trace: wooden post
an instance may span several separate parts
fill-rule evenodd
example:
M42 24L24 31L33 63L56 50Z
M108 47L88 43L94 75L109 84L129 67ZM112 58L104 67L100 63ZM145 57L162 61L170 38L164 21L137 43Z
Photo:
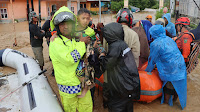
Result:
M124 8L128 8L128 0L124 0Z
M14 1L10 0L12 11L12 18L13 28L14 32L13 30L14 34L14 41L13 46L17 46L16 32L15 27L14 15L13 8L13 2Z
M99 0L99 21L101 24L101 0Z
M159 0L159 9L163 8L164 4L164 0Z

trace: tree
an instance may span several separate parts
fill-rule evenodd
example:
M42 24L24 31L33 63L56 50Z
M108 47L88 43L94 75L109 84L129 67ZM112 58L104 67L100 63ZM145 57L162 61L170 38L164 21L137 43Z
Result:
M117 12L124 7L124 1L117 2L113 1L111 3L111 10Z
M129 5L134 6L140 8L140 10L144 10L146 8L158 8L159 7L159 3L158 2L160 1L156 0L129 0ZM123 8L124 4L123 5L124 1L125 0L111 0L111 9L112 11L116 11L116 12L122 8Z

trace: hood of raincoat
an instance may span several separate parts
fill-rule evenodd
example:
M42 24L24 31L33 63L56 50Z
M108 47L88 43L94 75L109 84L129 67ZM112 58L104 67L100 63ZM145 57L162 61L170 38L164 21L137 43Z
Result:
M141 20L141 23L145 31L148 41L151 42L152 40L152 38L150 36L149 30L152 26L152 23L147 20Z
M162 38L160 37L165 37L166 36L166 32L163 26L161 25L156 25L152 26L149 30L149 31L153 39Z
M173 37L176 36L176 31L175 26L171 21L171 17L170 13L168 13L164 15L163 16L162 18L164 19L165 17L168 21L168 22L167 26L165 22L165 28Z
M105 25L103 29L102 28L103 36L106 40L108 44L110 44L116 41L120 40L124 40L124 33L122 25L118 23L113 23L115 22Z
M70 12L71 13L76 17L74 13L65 6L62 7L58 10L56 11L50 23L51 30L52 32L55 28L55 25L53 24L54 18L55 20L56 15L62 12ZM77 17L76 20L75 25L77 21Z
M168 21L168 23L171 22L171 14L169 13L166 14L162 16L164 17L161 17L164 19L165 17Z

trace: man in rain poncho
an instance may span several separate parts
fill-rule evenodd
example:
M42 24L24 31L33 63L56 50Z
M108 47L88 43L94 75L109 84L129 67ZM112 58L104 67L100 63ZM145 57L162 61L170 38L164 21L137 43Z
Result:
M162 16L164 17L162 17L165 21L165 28L171 35L175 37L176 35L176 31L175 26L171 21L171 14L169 13L166 14Z
M173 106L173 97L174 95L174 100L176 99L178 94L179 100L182 108L183 110L186 105L187 95L187 77L186 66L184 60L184 59L176 44L170 37L166 36L166 34L165 30L162 25L154 25L149 30L151 35L154 40L150 45L150 55L148 61L148 65L146 69L147 72L151 72L154 68L156 64L158 70L160 79L163 81L163 92L164 94L162 95L161 104L165 101L166 103L167 101L170 106Z

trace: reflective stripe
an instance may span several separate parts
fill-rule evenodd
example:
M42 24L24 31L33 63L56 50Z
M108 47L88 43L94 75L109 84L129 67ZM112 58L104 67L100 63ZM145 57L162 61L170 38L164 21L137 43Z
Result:
M73 57L75 64L78 60L76 56L73 52L72 50L71 55Z
M75 51L74 49L71 53L71 57L72 56L75 62L79 62L78 61L81 57L80 53L75 49Z
M141 95L147 95L152 96L157 95L161 93L162 93L162 89L160 89L156 91L153 91L141 90Z
M80 84L76 86L68 86L57 84L60 91L70 94L80 93L79 92L81 91L81 84Z
M123 56L131 50L129 47L127 48L123 51L122 57Z
M76 49L72 52L74 52L74 55L75 53L78 58L79 60L81 57L81 56L77 50Z
M98 85L102 87L103 87L103 82L102 84L99 80L95 79L94 78L94 82Z

